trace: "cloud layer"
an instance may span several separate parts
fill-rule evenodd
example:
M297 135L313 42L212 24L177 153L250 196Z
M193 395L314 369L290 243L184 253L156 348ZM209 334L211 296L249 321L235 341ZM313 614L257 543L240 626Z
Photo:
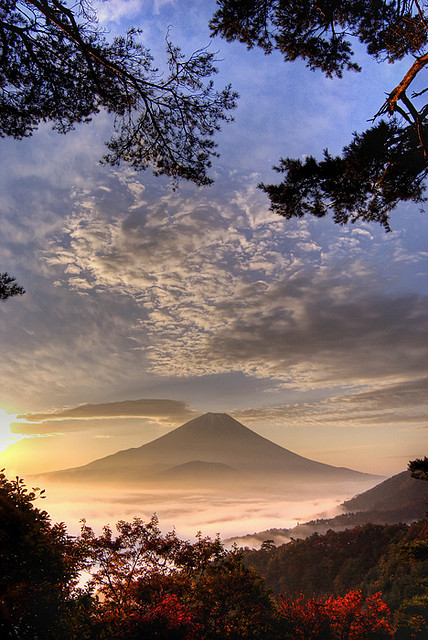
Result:
M98 404L87 404L81 405L67 409L61 409L45 413L29 413L17 416L18 418L28 420L34 422L40 422L48 420L60 420L68 418L75 419L80 419L138 417L153 417L162 420L178 420L188 418L194 414L184 402L162 399L140 399Z
M307 442L320 450L340 448L367 453L375 442L389 457L412 455L424 455L427 419L426 390L428 354L428 286L427 217L402 204L392 222L394 233L386 235L377 226L362 224L340 229L328 220L284 220L272 214L257 182L277 180L271 169L281 155L319 154L326 145L333 154L349 141L353 129L361 130L383 101L383 86L394 86L394 67L366 63L358 82L352 74L333 80L314 74L298 63L288 66L278 57L220 42L218 87L231 82L242 95L235 122L218 135L221 155L212 168L214 186L200 190L185 184L173 193L165 179L98 165L113 125L106 114L62 138L43 125L35 138L18 142L2 140L0 199L2 218L2 263L28 291L24 297L0 306L2 361L0 373L0 406L27 419L14 425L17 431L44 436L16 444L50 465L60 448L77 463L142 443L207 410L227 411L267 435L300 453ZM179 3L164 0L148 3L120 0L102 6L102 19L113 35L123 31L125 21L139 21L144 25L143 40L162 59L166 26L174 24L172 38L189 53L208 41L209 3L191 2L192 22ZM362 95L360 80L370 82L374 89Z
M314 225L286 223L266 211L262 197L250 187L231 187L229 192L210 200L201 196L165 193L154 201L138 181L126 173L115 176L116 186L81 206L68 218L60 246L52 244L45 258L48 265L56 269L61 283L83 295L89 291L108 292L132 298L136 320L129 334L135 352L140 352L150 371L159 376L195 376L240 371L249 376L275 380L285 385L315 387L342 384L363 385L380 379L398 383L427 374L428 298L419 294L387 291L396 275L378 276L376 264L387 247L385 242L376 242L365 228L347 232L327 246ZM109 209L118 198L128 206L120 215L111 215ZM399 253L399 243L389 243ZM109 207L102 206L109 193ZM370 242L370 261L365 254Z

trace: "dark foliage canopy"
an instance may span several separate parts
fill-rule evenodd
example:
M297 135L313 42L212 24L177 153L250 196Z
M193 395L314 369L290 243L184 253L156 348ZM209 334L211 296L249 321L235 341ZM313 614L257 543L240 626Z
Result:
M235 107L237 95L229 86L220 91L215 90L212 77L216 73L214 53L201 49L187 58L166 37L167 68L161 72L155 65L149 50L141 45L139 29L131 29L124 35L109 41L98 24L96 13L88 0L77 0L73 6L59 0L2 0L0 7L0 137L24 138L30 136L41 123L50 121L58 132L67 133L78 123L88 122L103 109L114 117L114 133L107 145L108 151L102 161L114 165L126 160L136 171L151 167L156 175L166 174L175 180L186 179L202 186L212 182L207 173L213 157L217 156L214 135L223 122L231 121L229 111ZM0 299L4 300L24 292L8 274L2 274L0 284Z
M18 285L15 277L11 276L6 272L2 272L4 273L0 273L0 300L5 300L11 297L18 295L24 295L25 291L22 286Z
M428 481L428 458L425 456L424 458L418 459L413 460L408 463L408 468L411 473L412 477L416 479Z
M428 520L424 519L413 524L377 525L368 524L339 532L329 531L324 535L314 534L305 539L292 541L276 548L256 550L245 550L243 563L256 569L265 577L267 585L286 602L288 615L295 609L295 603L290 607L290 602L299 602L299 597L323 599L329 595L348 598L351 592L360 592L368 597L382 593L382 599L388 606L393 614L396 640L425 640L428 636ZM300 607L298 611L300 620L302 612Z
M362 134L355 133L351 142L344 148L342 156L332 157L326 149L322 162L310 157L304 162L290 158L282 159L275 169L286 176L279 185L260 185L270 198L273 210L287 218L309 214L321 217L332 211L335 221L341 224L360 219L379 222L389 231L389 215L399 202L411 200L418 203L424 200L424 182L427 172L428 145L427 128L428 105L422 100L427 89L407 95L411 84L428 63L428 13L425 9L425 3L411 0L344 0L293 0L286 2L279 0L218 0L219 7L211 22L212 32L230 41L237 40L251 47L259 46L267 53L279 50L287 62L302 58L311 70L320 70L328 76L342 76L345 70L360 71L360 67L354 57L351 43L357 41L366 47L367 53L382 62L393 63L406 57L410 60L408 69L397 86L388 92L388 98L374 118L387 114L389 119L379 121Z
M225 551L218 537L213 539L199 534L196 543L180 540L174 531L164 534L159 529L157 517L153 516L147 523L136 517L132 522L119 521L116 526L117 536L110 527L104 527L102 534L98 536L84 523L80 540L88 554L88 569L91 573L91 586L97 594L102 596L102 604L97 613L108 638L132 640L161 638L165 640L239 640L261 640L272 635L275 605L265 589L263 579L252 570L244 567L240 561L241 555L237 550Z
M10 480L0 471L0 637L5 639L34 640L49 638L53 640L70 640L79 635L85 625L84 606L87 597L77 586L80 571L83 567L82 549L67 535L64 523L52 525L47 512L35 506L37 500L43 498L44 491L38 489L28 490L21 479Z
M324 596L328 594L343 595L349 590L363 588L368 574L386 552L390 546L402 540L408 529L405 524L391 525L376 525L369 524L340 532L330 531L324 535L314 534L305 539L297 540L270 550L248 551L245 556L245 562L262 573L275 593L295 597L302 593L309 595Z
M216 155L213 135L222 122L231 119L226 113L235 106L236 95L227 87L219 92L214 89L211 76L216 72L213 53L201 49L186 59L177 47L166 41L168 68L163 74L154 66L151 54L139 41L140 31L133 29L109 42L98 24L92 6L84 0L78 1L72 10L67 3L56 0L3 0L0 9L0 135L18 139L31 135L41 122L51 121L58 132L66 133L77 123L86 122L102 108L115 116L115 133L107 144L109 152L103 160L114 165L123 160L140 170L151 166L155 173L191 180L200 185L211 182L206 173L212 156Z
M45 493L36 488L28 490L20 478L10 481L0 471L0 638L7 640L233 640L384 640L393 636L388 605L395 614L396 640L424 640L428 631L428 597L426 585L428 522L421 521L410 526L400 525L377 527L372 525L336 534L331 532L277 548L265 546L261 551L225 550L218 537L212 539L198 534L194 543L179 539L173 530L163 535L155 515L147 523L136 517L132 522L118 521L115 534L108 524L98 536L84 521L78 538L67 535L65 524L51 524L49 514L34 505ZM269 592L261 575L250 566L258 566L276 591L280 580L282 594L277 600ZM83 569L88 580L84 588L77 582ZM379 590L387 595L386 603Z

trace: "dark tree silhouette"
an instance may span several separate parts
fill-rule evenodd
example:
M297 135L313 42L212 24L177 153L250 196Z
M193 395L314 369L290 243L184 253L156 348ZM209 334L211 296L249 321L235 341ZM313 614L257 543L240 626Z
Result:
M399 202L410 200L419 203L424 201L424 182L427 172L428 145L427 126L428 106L423 99L427 89L407 95L411 85L428 63L428 12L423 3L411 0L372 1L368 0L292 0L285 2L278 0L218 0L219 7L211 22L212 32L230 41L237 40L251 47L259 46L267 53L279 50L287 62L302 58L311 70L320 70L328 76L342 76L345 70L361 71L352 51L352 41L366 45L367 53L383 63L392 63L408 56L411 61L407 71L396 87L388 91L387 99L373 119L387 114L390 120L381 120L362 134L354 134L352 141L344 148L342 156L332 157L326 149L322 162L310 157L303 161L283 158L275 169L286 176L279 185L259 185L269 196L274 211L288 218L310 214L321 217L332 211L335 222L342 224L360 219L379 222L389 231L389 215Z
M408 469L411 473L412 477L416 479L428 481L428 459L426 456L422 459L417 459L410 461L408 465Z
M241 564L241 553L237 550L225 551L218 537L212 539L199 534L195 543L180 540L173 531L164 535L160 531L157 518L153 516L147 523L136 517L132 522L118 521L116 537L110 527L105 527L99 537L84 523L80 540L89 555L88 567L92 574L90 583L96 592L103 596L100 612L103 623L113 638L120 640L158 639L169 640L195 640L200 637L206 640L261 640L272 637L275 612L274 602L266 590L262 578L252 570Z
M16 281L15 277L11 276L6 272L0 273L0 300L5 300L11 297L18 295L24 295L25 291L22 286L18 285Z
M227 112L235 106L236 95L227 87L218 93L209 79L215 72L214 54L202 49L186 59L167 38L167 71L163 74L154 66L151 54L138 41L139 31L132 29L109 43L97 23L96 15L90 4L83 0L77 3L74 10L60 0L3 0L0 11L0 135L20 138L31 135L41 122L51 121L59 132L66 133L77 123L86 122L103 108L114 115L115 134L107 144L109 151L103 161L116 164L123 160L140 170L151 166L155 173L191 180L199 185L211 182L207 174L211 157L216 154L213 135L223 121L231 120Z
M21 479L8 480L2 471L0 475L0 638L7 640L34 640L46 638L53 640L72 640L77 637L87 637L86 633L91 601L90 595L78 588L79 571L84 567L84 549L67 535L64 523L51 525L49 514L33 504L45 493L37 488L29 491Z
M18 139L30 136L41 122L51 122L58 132L67 133L78 123L89 122L94 115L104 109L114 117L114 133L107 145L109 151L102 160L113 165L125 161L138 171L151 167L156 175L165 174L176 180L182 178L203 186L212 182L207 173L212 157L217 156L214 135L222 123L232 119L228 112L235 107L237 95L229 86L220 91L215 90L211 77L216 73L214 53L201 49L187 58L166 38L167 68L161 72L154 64L150 51L139 43L139 30L133 29L109 42L97 22L97 16L88 0L77 0L73 7L59 0L3 0L0 7L0 137L8 136ZM1 280L1 299L24 293L20 286Z

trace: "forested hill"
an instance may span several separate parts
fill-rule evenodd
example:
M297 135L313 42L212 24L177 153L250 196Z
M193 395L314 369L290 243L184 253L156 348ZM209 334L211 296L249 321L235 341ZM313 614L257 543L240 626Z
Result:
M332 518L321 518L302 523L292 528L278 528L270 529L228 540L228 544L234 542L240 546L260 547L264 540L270 539L276 544L284 544L292 539L301 539L306 538L314 533L323 534L330 530L339 531L370 523L380 525L402 523L411 523L424 518L428 508L428 482L422 482L412 477L409 471L405 471L390 478L368 490L343 503L344 512Z
M398 619L412 608L416 614L428 619L428 519L411 524L377 525L369 524L340 532L329 531L326 535L314 534L303 540L293 540L287 544L276 547L267 542L260 551L245 549L243 562L246 566L254 568L264 576L267 585L275 594L293 598L303 594L308 597L317 597L327 594L341 595L350 590L359 589L366 595L381 592L383 598Z
M405 471L390 478L359 495L351 499L344 502L344 507L348 512L377 511L380 513L397 513L397 517L404 521L422 518L428 508L428 483L422 483L418 480L412 477L410 471Z
M198 534L194 543L179 539L174 531L163 534L155 515L147 522L136 516L132 522L119 521L114 529L106 524L99 536L83 519L80 536L68 536L65 523L52 524L48 513L34 505L44 494L43 489L28 490L20 478L10 481L0 471L0 640L161 640L426 640L428 636L428 519L409 525L376 526L370 525L339 533L330 532L324 536L317 535L276 548L268 544L260 551L224 549L219 537L212 539ZM275 598L266 588L266 583L277 593ZM87 583L80 587L83 576Z

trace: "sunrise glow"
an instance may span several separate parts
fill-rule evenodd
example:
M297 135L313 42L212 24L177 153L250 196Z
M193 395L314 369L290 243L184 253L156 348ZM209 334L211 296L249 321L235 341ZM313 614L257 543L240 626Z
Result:
M4 452L10 445L20 440L23 436L12 432L10 425L15 422L17 418L17 414L9 414L4 410L0 408L0 452Z

